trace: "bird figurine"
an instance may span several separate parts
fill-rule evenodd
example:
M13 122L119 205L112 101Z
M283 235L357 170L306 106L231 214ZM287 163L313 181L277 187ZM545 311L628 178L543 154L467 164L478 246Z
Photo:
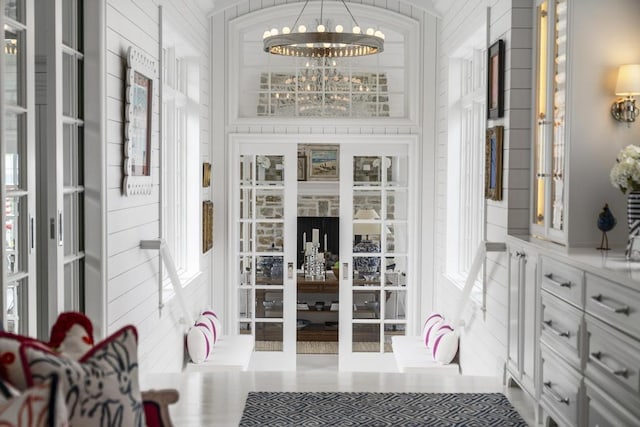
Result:
M608 238L606 233L614 228L617 223L617 221L613 215L607 204L605 204L602 211L598 216L597 225L598 229L602 231L602 237L600 246L596 249L603 250L609 250Z

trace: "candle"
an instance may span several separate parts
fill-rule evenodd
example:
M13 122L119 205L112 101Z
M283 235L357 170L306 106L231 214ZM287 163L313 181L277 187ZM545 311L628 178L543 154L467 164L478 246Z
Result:
M315 244L319 244L319 229L314 228L313 230L312 228L312 243Z
M306 232L303 232L303 237L302 241L303 245L302 246L304 249L306 246Z
M305 254L310 254L312 251L312 247L313 243L311 242L306 242L305 250Z
M326 252L328 251L327 244L327 235L325 232L324 237L324 251Z

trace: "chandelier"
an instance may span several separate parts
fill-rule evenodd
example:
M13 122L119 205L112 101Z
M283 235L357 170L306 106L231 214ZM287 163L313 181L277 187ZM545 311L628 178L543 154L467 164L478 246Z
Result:
M354 24L351 32L345 32L343 25L335 25L332 31L323 24L324 20L323 11L324 0L321 0L320 13L320 18L315 32L307 32L307 27L303 24L296 27L301 16L310 0L307 0L292 27L284 26L280 32L277 28L265 31L263 35L264 51L271 54L297 57L328 58L355 57L369 55L384 52L384 34L379 30L368 28L363 32L344 0L340 0L351 17Z

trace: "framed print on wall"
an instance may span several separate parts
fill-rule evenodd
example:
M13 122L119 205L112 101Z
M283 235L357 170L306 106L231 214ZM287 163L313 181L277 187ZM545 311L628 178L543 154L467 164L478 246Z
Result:
M339 147L330 145L324 146L317 145L308 147L308 170L307 179L311 181L334 181L339 179Z
M504 86L505 50L504 40L500 39L491 46L488 51L488 63L487 100L487 119L496 119L504 116Z
M157 69L156 61L149 57L144 53L131 45L127 52L126 99L124 135L125 142L124 147L124 167L123 192L126 196L139 194L146 195L151 194L152 184L151 170L152 171L151 159L153 120L153 107L155 84Z
M486 134L485 157L485 198L498 201L502 200L502 175L503 153L503 126L495 126L495 127L487 129Z

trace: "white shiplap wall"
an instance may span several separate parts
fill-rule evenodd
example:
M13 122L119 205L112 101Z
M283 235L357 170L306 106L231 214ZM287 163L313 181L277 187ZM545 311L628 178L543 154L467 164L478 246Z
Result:
M504 149L503 201L488 201L486 213L486 238L490 241L504 241L507 233L526 233L528 226L531 80L532 0L455 0L448 4L441 22L438 44L437 173L436 221L437 273L435 297L435 308L450 316L458 303L460 290L444 277L446 261L446 203L448 120L448 55L455 50L479 28L488 27L488 45L502 38L506 45L505 78L505 116L488 122L487 126L501 125L505 128ZM489 253L486 265L487 287L487 310L484 314L476 304L468 304L464 317L467 323L462 333L460 352L461 369L464 374L502 376L506 352L507 290L507 254Z
M432 12L431 1L409 0L364 0L347 2L376 8L383 15L392 12L414 19L419 23L418 43L421 48L419 54L411 59L410 66L418 70L416 86L409 89L418 96L417 108L414 123L385 125L383 119L373 124L351 120L337 124L331 121L310 125L307 121L293 120L272 124L262 120L255 123L245 120L239 125L234 124L229 109L233 89L229 88L229 61L234 61L234 52L229 48L231 35L228 31L229 23L238 18L284 4L298 4L301 9L305 0L230 0L216 2L211 18L212 28L212 57L226 59L215 61L212 65L212 91L217 94L212 101L213 178L218 184L214 191L214 205L227 206L230 199L229 190L231 186L228 159L230 149L227 141L232 134L343 135L346 143L351 135L401 135L412 134L420 136L418 154L422 160L422 170L418 171L419 190L424 202L421 206L422 221L418 225L422 241L420 266L422 270L415 283L425 286L420 294L422 315L431 310L432 300L434 233L434 208L431 202L435 193L434 172L435 159L434 155L435 117L433 101L435 97L435 63L434 59L437 19ZM220 234L215 237L220 244L214 248L214 268L216 275L214 286L214 301L226 301L230 274L227 268L229 262L226 248L230 247L229 236ZM228 231L231 220L226 209L216 211L214 229ZM233 307L223 307L228 314Z
M158 309L159 260L157 252L139 250L139 240L156 238L160 236L159 137L159 92L155 91L152 140L152 158L153 190L151 195L124 197L121 192L123 159L124 79L126 72L126 53L129 46L136 46L158 62L160 53L161 23L170 23L171 27L179 31L195 50L200 59L200 161L210 161L209 105L210 101L209 22L196 3L188 0L108 0L106 5L107 133L107 333L111 332L126 324L134 324L138 329L141 373L179 371L184 363L184 330L189 325L179 324L181 313L174 298L168 301L161 313ZM211 251L201 256L200 265L202 274L185 289L185 297L192 316L210 305ZM202 189L202 200L211 198L210 189ZM162 5L162 21L159 11ZM192 166L202 168L200 164Z

